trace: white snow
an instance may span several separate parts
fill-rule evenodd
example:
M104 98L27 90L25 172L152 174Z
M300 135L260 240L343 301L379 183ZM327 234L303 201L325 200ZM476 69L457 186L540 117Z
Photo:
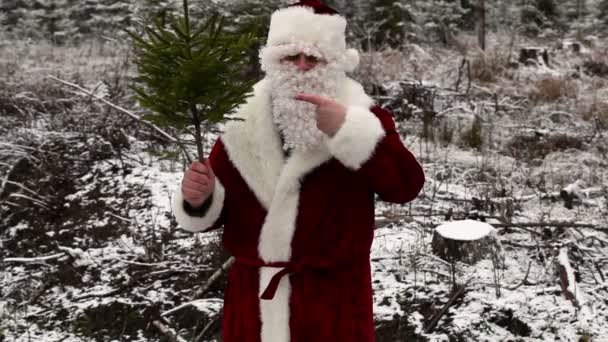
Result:
M436 231L442 236L449 239L463 241L468 241L477 240L487 236L496 230L489 224L482 222L471 220L462 220L460 221L453 221L444 223L437 227Z

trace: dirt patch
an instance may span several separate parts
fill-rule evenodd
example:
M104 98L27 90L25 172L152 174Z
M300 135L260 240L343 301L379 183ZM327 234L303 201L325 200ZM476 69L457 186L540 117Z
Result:
M5 176L10 181L0 194L0 235L6 240L0 256L38 256L56 250L56 245L85 248L102 246L108 238L119 236L129 231L127 222L109 214L126 217L129 210L143 203L131 199L149 197L149 192L144 189L118 188L115 179L131 171L127 165L117 165L106 168L103 172L95 168L96 163L103 162L115 156L117 149L101 136L49 134L36 137L21 136L14 140L16 145L23 146L24 152L19 158L5 158L6 164L15 163ZM119 149L128 145L118 145ZM112 201L104 200L112 197Z
M498 325L504 328L513 334L517 336L521 336L526 337L530 336L531 332L532 332L529 326L518 318L514 316L513 310L508 309L499 312L492 316L489 321Z
M429 339L420 335L415 332L415 327L408 322L407 317L402 317L396 315L393 320L387 321L376 322L375 339L378 342L401 342L399 341L425 342L429 341Z
M149 325L156 317L160 317L159 309L157 306L131 303L111 302L113 303L88 308L76 320L73 327L77 334L102 341L109 336L124 337L122 338L132 339L136 338L140 330L147 338L154 337L155 333Z
M582 66L583 70L586 74L591 76L608 77L608 66L605 62L589 60L590 61L585 61Z
M516 135L508 141L503 152L507 155L519 159L531 160L538 159L542 159L549 154L558 151L563 151L569 149L583 150L585 147L582 137L563 134L546 135L532 132L534 133L529 133Z

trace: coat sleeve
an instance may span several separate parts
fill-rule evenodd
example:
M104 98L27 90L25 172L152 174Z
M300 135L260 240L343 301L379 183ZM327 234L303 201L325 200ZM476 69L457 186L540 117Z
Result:
M205 203L204 210L198 210L189 207L182 197L181 189L181 185L175 190L172 200L172 211L177 222L183 229L194 232L202 232L220 228L224 223L225 218L227 214L227 207L225 204L226 190L221 180L228 158L222 143L218 138L209 157L210 163L215 175L215 182L214 191L209 199L210 203Z
M384 201L404 204L412 200L418 195L424 183L425 176L421 166L414 156L403 144L396 129L395 124L390 113L379 106L375 106L370 109L352 106L347 111L345 121L342 126L328 142L329 149L333 156L347 167L358 172L370 188Z

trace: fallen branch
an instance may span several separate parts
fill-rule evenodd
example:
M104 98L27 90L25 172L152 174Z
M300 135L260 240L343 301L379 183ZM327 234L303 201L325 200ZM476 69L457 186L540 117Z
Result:
M154 124L144 120L135 114L128 110L116 105L109 101L101 97L96 95L92 92L75 84L55 77L47 74L47 77L63 84L74 88L90 96L95 99L100 101L115 109L148 126L152 128L163 136L171 142L178 143L177 139L172 136L164 131Z
M165 317L166 316L174 313L181 310L182 309L189 307L196 303L200 301L201 300L194 300L182 304L176 307L161 313L161 317Z
M187 151L180 140L174 137L161 129L157 126L150 122L144 120L134 113L107 100L94 94L94 93L73 83L60 79L50 75L47 75L47 77L68 86L75 88L93 98L100 101L113 108L150 127L154 130L159 133L170 142L175 143L179 146L189 162L192 160Z
M425 329L425 333L429 333L432 332L436 325L442 317L454 303L457 299L464 295L467 286L472 279L471 277L466 283L456 289L456 290L439 312L436 313L431 319L429 323Z
M185 342L185 340L178 336L173 333L170 328L158 320L156 320L151 323L172 342Z
M65 256L65 253L61 252L63 253L59 253L47 256L28 258L21 258L17 257L13 258L6 258L2 261L4 262L18 262L25 263L42 262L61 258L61 257Z
M158 272L142 273L138 275L132 277L126 282L118 287L117 288L102 292L90 293L84 294L73 298L74 301L78 301L90 298L96 298L107 297L115 295L121 293L125 291L131 287L137 282L149 277L169 274L170 275L181 273L179 270L166 270Z
M528 278L532 263L530 262L528 265L528 267L524 277L522 281L518 284L512 287L506 287L506 289L512 291L517 289L523 285L537 285L535 284L530 282L526 279Z
M235 261L235 257L231 257L227 260L226 260L222 266L214 272L214 273L204 285L198 290L195 293L191 298L191 300L197 299L203 296L208 290L220 277L224 272L226 272Z
M580 305L577 294L578 290L579 290L575 280L574 271L571 266L569 260L566 248L561 248L559 254L558 259L558 266L560 282L560 286L565 297L572 302L574 306L578 308Z
M221 319L223 315L223 311L217 315L212 318L205 326L200 333L194 340L194 342L200 342L204 340L202 340L205 336L212 328L216 326Z
M23 157L22 157L16 161L11 167L6 174L6 175L0 184L0 199L4 197L4 195L5 189L7 184L9 184L11 177L15 174L17 169L27 162L27 158Z
M568 222L560 222L553 221L551 222L543 222L521 223L498 223L492 224L494 227L501 228L515 227L524 228L542 227L559 228L588 228L593 229L599 231L604 231L608 232L608 228L603 227L593 224L578 223Z

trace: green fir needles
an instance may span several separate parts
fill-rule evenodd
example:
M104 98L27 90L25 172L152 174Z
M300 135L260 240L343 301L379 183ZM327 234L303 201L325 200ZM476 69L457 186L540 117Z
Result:
M258 40L252 32L238 35L226 33L224 28L224 19L216 14L211 15L199 25L194 25L189 18L188 1L183 0L184 16L171 18L167 27L157 20L153 25L145 27L142 36L129 32L135 43L135 62L139 73L136 84L133 88L141 105L153 112L143 118L163 127L173 127L180 132L193 134L197 147L199 159L203 159L203 131L208 125L230 120L230 116L239 105L245 102L256 80L242 79L247 66L247 53Z

